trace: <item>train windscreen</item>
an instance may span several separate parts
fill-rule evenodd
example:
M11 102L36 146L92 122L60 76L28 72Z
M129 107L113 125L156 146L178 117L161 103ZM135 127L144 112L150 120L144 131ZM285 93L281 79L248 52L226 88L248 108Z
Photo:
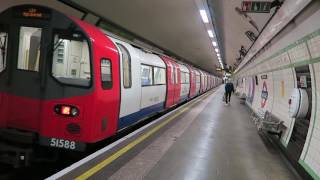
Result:
M60 33L54 33L54 46L52 66L52 75L59 81L65 84L77 85L82 86L89 86L91 81L89 44L88 43L81 33Z

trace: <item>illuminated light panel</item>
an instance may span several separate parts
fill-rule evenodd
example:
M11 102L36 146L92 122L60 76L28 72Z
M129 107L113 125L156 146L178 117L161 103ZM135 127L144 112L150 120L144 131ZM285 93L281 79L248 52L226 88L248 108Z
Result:
M213 32L210 30L208 30L209 37L213 38Z
M62 106L61 109L61 114L66 115L70 115L71 111L71 107L67 106Z
M218 54L219 50L218 47L217 49L216 47L215 50Z
M207 14L205 10L200 10L200 14L204 23L209 23L209 20Z
M217 46L217 42L213 41L212 43L215 48Z

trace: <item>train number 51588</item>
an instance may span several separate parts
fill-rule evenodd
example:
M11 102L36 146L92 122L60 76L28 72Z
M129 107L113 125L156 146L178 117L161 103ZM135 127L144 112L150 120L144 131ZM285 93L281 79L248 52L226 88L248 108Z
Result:
M50 146L55 147L61 148L70 149L74 150L76 147L76 143L73 141L65 140L63 139L51 138L50 142Z

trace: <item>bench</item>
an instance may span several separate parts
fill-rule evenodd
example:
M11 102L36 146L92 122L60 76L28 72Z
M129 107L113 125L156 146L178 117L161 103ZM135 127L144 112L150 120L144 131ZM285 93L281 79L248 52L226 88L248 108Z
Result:
M284 121L282 121L275 116L271 114L271 113L267 111L265 112L261 109L259 110L258 110L257 114L251 115L252 117L253 122L254 122L258 129L258 131L265 131L270 134L276 135L280 138L282 134L286 128L287 127L283 125Z

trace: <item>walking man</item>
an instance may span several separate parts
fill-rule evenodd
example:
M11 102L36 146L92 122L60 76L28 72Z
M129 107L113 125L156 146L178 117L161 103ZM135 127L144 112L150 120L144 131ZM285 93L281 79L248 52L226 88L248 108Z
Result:
M228 80L225 85L225 97L226 105L230 105L231 95L231 93L234 93L234 87L232 82Z

